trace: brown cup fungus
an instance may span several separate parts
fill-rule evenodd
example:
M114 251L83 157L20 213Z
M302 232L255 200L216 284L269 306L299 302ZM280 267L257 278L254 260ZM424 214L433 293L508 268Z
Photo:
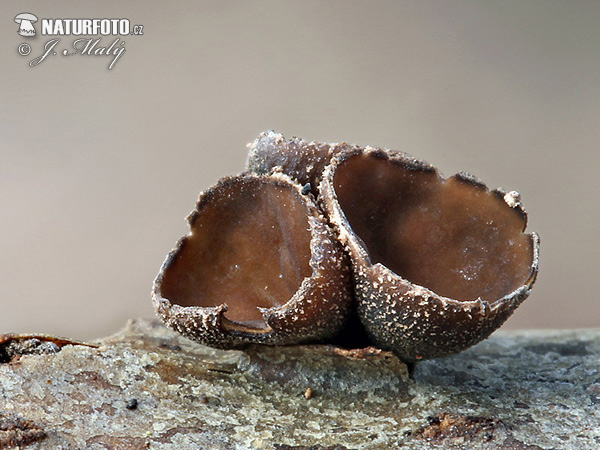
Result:
M295 137L288 140L281 134L271 130L261 134L250 147L246 166L247 170L257 174L265 174L281 172L288 175L305 187L305 191L309 191L318 196L317 189L326 165L330 162L333 156L345 150L354 149L358 150L360 148L346 143L335 144L308 142Z
M378 149L348 149L334 156L322 175L319 199L352 259L359 316L373 342L380 347L391 350L407 361L438 357L461 351L486 338L503 323L528 295L537 275L539 240L536 234L524 234L527 218L516 192L489 191L484 184L464 172L445 180L435 168L404 153Z
M164 323L190 338L214 347L233 348L249 343L278 344L292 344L325 340L334 337L344 327L352 306L352 285L348 257L310 196L303 194L302 187L283 174L267 175L242 174L220 180L216 186L201 194L195 210L188 218L191 232L181 239L167 257L154 283L153 298L157 312Z
M260 135L250 149L246 169L255 173L225 178L201 196L189 220L191 232L180 240L166 259L154 284L153 297L159 316L168 325L187 336L208 345L224 348L238 347L247 343L290 344L316 341L363 345L368 342L393 351L407 362L457 353L484 339L497 329L529 294L538 272L539 236L525 233L527 218L517 192L491 191L473 176L462 172L446 180L434 167L404 153L368 147L308 142L295 138L288 140L271 130Z

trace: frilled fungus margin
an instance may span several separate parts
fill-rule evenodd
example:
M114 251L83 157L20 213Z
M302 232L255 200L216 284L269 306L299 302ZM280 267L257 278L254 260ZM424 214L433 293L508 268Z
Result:
M191 232L181 240L167 259L155 284L154 296L159 314L165 322L186 335L210 345L230 347L252 342L286 344L329 338L339 331L348 316L351 297L350 275L346 258L332 231L324 221L310 197L302 194L300 187L284 175L260 176L246 174L238 177L226 178L201 196L196 209L189 217Z
M525 235L526 217L517 192L489 191L481 181L463 172L445 180L436 168L402 152L341 144L308 143L296 138L289 141L273 131L262 134L251 147L247 164L250 173L223 179L213 188L202 194L189 220L191 230L168 256L154 284L153 296L157 310L164 322L189 337L210 345L228 348L250 343L287 344L330 340L344 332L347 336L365 331L371 342L396 353L407 362L459 352L487 337L504 322L529 293L537 275L539 239L535 233ZM361 322L350 320L357 311ZM362 329L348 331L349 324Z
M407 361L436 357L460 351L482 340L502 324L528 294L537 274L538 258L538 239L536 234L524 234L527 217L519 202L517 193L506 193L502 190L490 191L475 177L462 173L445 180L434 167L403 153L374 149L346 151L338 154L326 169L320 187L320 199L328 216L339 231L341 240L348 248L353 264L359 315L373 342L384 348L391 349Z
M426 287L440 295L459 300L496 300L509 294L525 283L532 274L532 236L523 234L525 217L521 209L508 207L501 194L489 192L484 185L462 175L456 175L444 181L436 171L426 165L412 166L399 158L391 158L373 153L352 155L340 163L334 175L333 183L339 204L356 236L362 240L373 264L380 263L408 281Z

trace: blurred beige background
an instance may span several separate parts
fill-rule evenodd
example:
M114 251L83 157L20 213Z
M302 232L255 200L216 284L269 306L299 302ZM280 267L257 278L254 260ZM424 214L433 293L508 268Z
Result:
M251 1L210 0L169 2L121 1L3 1L0 6L0 215L0 332L38 331L88 339L114 332L130 317L152 317L150 285L166 253L187 228L183 219L194 206L198 193L224 175L237 173L245 166L246 144L267 128L313 140L338 141L402 149L438 166L447 176L462 169L476 174L490 186L519 190L530 216L529 229L541 233L541 275L529 298L505 327L600 327L599 273L600 65L600 2L596 1ZM20 37L13 19L20 12L32 12L40 18L129 18L132 24L144 24L144 35L124 37L126 52L110 72L108 57L54 55L33 69L27 63L41 52L49 36ZM20 56L16 48L25 41L33 47L31 56ZM69 48L75 37L63 36L57 49ZM104 46L115 39L103 37Z

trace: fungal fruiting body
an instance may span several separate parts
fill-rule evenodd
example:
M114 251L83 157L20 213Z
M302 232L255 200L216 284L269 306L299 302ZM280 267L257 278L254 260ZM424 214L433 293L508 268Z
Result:
M307 142L299 138L292 138L288 140L281 134L271 130L260 134L250 147L246 165L247 170L257 174L267 174L277 172L285 173L303 186L307 186L313 194L318 195L317 189L326 165L330 162L333 156L345 150L354 149L358 151L359 147L350 145L346 143L334 144L311 142Z
M351 276L348 259L336 237L309 195L304 195L300 186L284 174L266 175L243 174L236 177L223 178L212 188L201 194L195 210L189 217L190 233L179 241L173 251L168 255L154 284L153 297L158 314L166 324L190 338L215 347L234 348L249 343L284 344L318 341L332 338L343 328L350 313L352 298Z
M535 233L525 234L527 217L517 192L491 191L479 180L464 172L445 179L436 168L403 152L351 145L308 142L269 131L260 135L250 149L247 164L248 173L223 179L200 196L196 209L189 217L191 233L181 239L166 259L154 283L153 296L158 315L168 325L187 336L212 346L230 348L250 343L291 344L306 342L340 342L340 336L362 345L365 332L369 343L393 351L406 362L443 356L463 350L484 339L497 329L527 297L538 273L539 238Z
M489 191L484 184L471 175L462 173L445 180L435 168L404 153L378 149L356 149L338 153L326 168L320 186L320 201L352 259L359 315L372 341L380 347L392 350L406 361L438 357L461 351L486 338L505 321L528 295L537 275L539 239L535 233L524 234L527 216L514 192L508 194L501 190Z

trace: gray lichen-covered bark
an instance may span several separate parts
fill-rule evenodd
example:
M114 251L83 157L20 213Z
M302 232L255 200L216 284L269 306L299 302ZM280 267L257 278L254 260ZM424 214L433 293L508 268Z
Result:
M374 349L345 350L329 346L251 347L244 351L220 351L191 342L156 323L132 320L122 332L100 341L98 349L84 345L50 344L0 340L0 418L0 449L17 447L31 449L297 449L529 449L592 449L600 447L600 330L497 333L494 337L457 356L419 363L411 380L406 366L391 354Z

